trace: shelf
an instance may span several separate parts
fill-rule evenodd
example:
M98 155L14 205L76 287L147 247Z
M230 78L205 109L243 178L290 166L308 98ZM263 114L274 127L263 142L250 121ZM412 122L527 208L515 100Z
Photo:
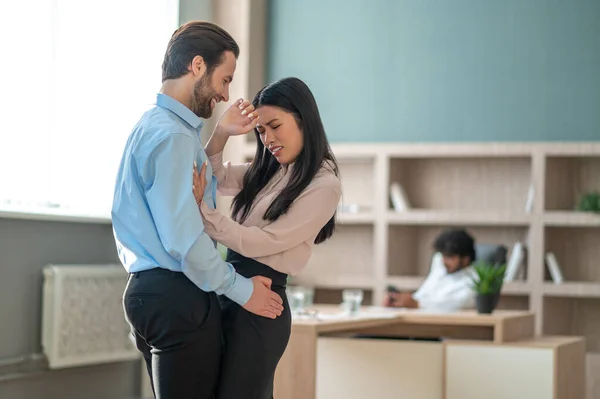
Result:
M439 157L423 158L405 158L391 157L390 162L390 170L388 186L398 182L404 191L410 207L417 209L452 211L497 213L524 213L532 180L531 157L508 156L484 157L472 157L448 158Z
M571 211L575 209L579 201L581 195L588 192L600 190L600 156L551 156L546 159L545 186L545 206L547 210L564 210Z
M562 142L550 143L552 142L540 143L538 146L540 150L544 152L549 156L553 157L558 156L563 157L567 156L572 157L583 157L598 156L600 153L600 142L596 141L591 142L568 142L570 143Z
M597 156L600 152L600 143L595 141L587 142L538 142L534 143L518 142L514 143L500 142L493 142L445 143L441 142L435 143L400 143L396 142L380 143L334 143L332 147L336 156L358 153L375 154L400 158L474 158L531 157L535 152L556 156L580 157L585 156Z
M532 154L532 146L527 143L437 143L433 144L425 143L404 143L392 142L390 143L362 143L358 144L348 143L336 143L333 148L335 155L359 152L363 153L378 154L400 158L475 158L488 157L492 158L501 157L530 157ZM546 142L542 145L546 146Z
M451 227L450 225L437 225L433 226L423 225L418 226L396 225L390 225L388 237L388 276L419 276L424 277L429 274L432 257L434 253L433 244L437 236L443 231ZM527 241L529 228L525 226L474 226L466 229L475 239L478 244L500 244L505 246L510 252L516 241Z
M374 275L374 229L373 225L351 224L339 224L334 235L324 243L314 247L311 257L306 267L298 276L300 280L317 282L342 281L359 281Z
M489 226L493 225L514 226L526 226L530 224L531 220L531 216L526 214L499 213L489 212L477 212L455 211L445 210L447 211L426 210L416 209L401 213L393 211L387 212L387 219L389 224L396 225L452 225Z
M600 258L600 229L588 227L547 227L545 230L545 252L553 252L565 281L600 282L600 269L598 261ZM545 280L551 280L547 267L544 267Z
M600 283L590 282L565 282L558 284L545 282L543 288L543 295L550 297L563 297L586 298L600 298Z
M531 285L524 281L517 281L513 282L508 282L504 283L501 292L502 295L518 296L521 295L528 295L531 293L532 289Z
M337 217L337 222L344 224L372 224L376 221L373 213L357 213L339 212L338 210Z
M547 226L580 227L600 227L600 214L587 212L565 211L545 211L543 218L544 224Z
M371 208L372 209L375 203L375 181L374 177L375 171L375 158L367 157L367 158L338 159L338 163L340 174L340 178L342 186L342 206L355 206Z

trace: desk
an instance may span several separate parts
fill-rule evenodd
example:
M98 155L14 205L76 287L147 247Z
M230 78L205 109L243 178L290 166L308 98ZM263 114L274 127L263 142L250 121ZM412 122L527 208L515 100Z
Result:
M336 399L331 392L337 392L345 398L338 388L348 386L356 392L367 384L372 394L373 386L394 380L389 389L403 388L404 392L392 391L389 396L419 398L409 390L427 385L428 391L422 398L454 399L466 394L457 387L473 384L473 370L456 374L461 368L459 359L471 355L468 367L495 373L490 378L509 385L511 380L498 379L498 368L511 366L501 358L489 360L493 350L503 348L544 348L548 350L537 361L553 360L543 378L550 379L550 399L564 398L555 392L570 392L569 399L579 399L579 395L565 389L583 384L585 347L583 339L576 337L560 338L534 337L534 313L522 311L496 311L490 315L480 315L473 311L464 311L453 313L434 313L418 310L363 308L358 317L339 317L339 307L319 305L316 309L321 319L294 318L290 341L277 369L275 377L275 397L279 399ZM357 339L356 334L372 337L401 337L444 338L443 342L426 342L403 340ZM424 359L421 370L401 365L410 365L415 358ZM398 372L378 382L373 381L391 369ZM474 398L482 392L474 387ZM344 368L348 369L354 375L344 374ZM486 364L477 366L477 358ZM474 354L472 348L483 351ZM519 360L519 353L511 358Z

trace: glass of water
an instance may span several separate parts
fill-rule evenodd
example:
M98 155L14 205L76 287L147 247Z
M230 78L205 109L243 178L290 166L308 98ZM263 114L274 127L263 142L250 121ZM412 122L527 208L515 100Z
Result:
M294 314L298 314L303 312L305 308L306 297L304 290L301 289L301 287L288 287L288 300L291 312Z
M363 290L359 289L346 289L342 291L343 306L344 310L350 315L354 315L358 313L362 304L364 293L363 295Z
M313 306L314 300L314 288L310 287L298 286L291 286L287 288L287 295L290 308L293 314L299 315L303 315L307 313L309 309Z
M307 308L311 308L314 304L314 291L315 291L313 287L301 287L304 292L304 307Z

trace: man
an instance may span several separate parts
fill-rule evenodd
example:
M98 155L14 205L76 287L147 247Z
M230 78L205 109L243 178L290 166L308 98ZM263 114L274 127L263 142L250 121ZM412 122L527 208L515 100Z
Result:
M236 273L232 265L223 261L213 241L204 233L202 219L191 189L193 166L203 164L201 173L208 174L208 186L203 201L214 208L216 187L200 141L201 118L210 118L217 102L229 100L229 86L233 78L239 51L237 44L229 34L214 24L196 21L185 24L174 33L168 45L162 68L162 86L154 107L144 114L129 136L117 176L112 213L114 234L120 259L130 276L123 299L126 316L136 340L137 346L144 356L157 399L213 398L218 377L221 353L220 309L216 295L225 295L251 312L273 319L282 314L282 299L270 289L270 280L259 276L249 280ZM221 118L218 128L239 134L250 131L257 124L251 108L239 109L239 99Z
M442 232L435 241L433 247L436 252L433 258L430 272L424 283L415 293L401 292L389 292L384 306L410 308L421 308L435 310L444 310L448 311L474 307L475 294L471 286L473 273L471 265L475 260L475 240L464 230L457 229Z

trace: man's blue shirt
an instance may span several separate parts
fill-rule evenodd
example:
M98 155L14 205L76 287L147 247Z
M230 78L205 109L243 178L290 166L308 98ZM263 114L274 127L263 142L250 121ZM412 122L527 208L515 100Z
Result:
M165 94L158 94L156 105L144 114L129 136L120 165L116 181L112 210L113 230L120 260L128 272L132 273L159 267L183 273L202 290L225 295L242 305L247 302L253 291L252 281L237 274L231 264L223 261L211 238L204 231L203 222L192 192L192 174L194 160L199 168L207 159L201 143L199 133L204 123L190 109ZM208 161L206 175L208 184L203 199L209 206L214 207L216 202L216 180L212 175L212 169Z

